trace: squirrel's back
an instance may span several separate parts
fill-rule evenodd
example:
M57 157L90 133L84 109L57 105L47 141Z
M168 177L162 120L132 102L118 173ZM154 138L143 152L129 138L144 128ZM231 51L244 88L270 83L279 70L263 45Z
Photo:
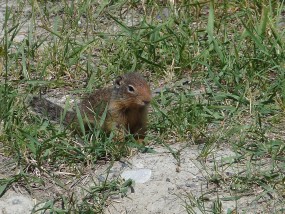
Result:
M36 96L33 96L30 102L30 104L34 110L36 112L48 117L49 119L60 122L59 121L62 116L64 116L63 120L64 124L68 124L72 122L76 116L75 112L70 110L71 109L67 109L66 114L66 115L62 115L64 111L64 108L48 100L48 99Z

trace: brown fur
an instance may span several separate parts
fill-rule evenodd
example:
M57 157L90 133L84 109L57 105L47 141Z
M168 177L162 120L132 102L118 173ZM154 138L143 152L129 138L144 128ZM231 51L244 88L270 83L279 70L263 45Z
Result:
M103 129L106 133L110 133L113 130L118 130L120 137L126 132L133 134L139 141L143 140L145 136L147 121L147 117L148 107L151 100L151 91L149 86L145 79L138 73L129 73L118 77L115 81L113 87L104 88L96 90L92 93L84 97L79 105L79 109L86 124L90 123L95 125L99 122L104 111L107 110L106 118L103 125ZM68 111L65 120L66 123L76 123L76 116L75 112ZM51 112L53 108L55 112L58 112L64 110L59 106L51 108L52 107L45 106L46 111ZM51 104L46 102L40 104L38 99L34 100L38 102L32 106L46 104ZM58 117L58 113L56 113L52 112L53 117Z
M144 78L140 74L136 73L128 73L116 79L113 87L100 89L91 94L83 99L80 105L81 113L86 115L90 121L94 121L94 111L98 110L97 111L97 115L100 117L104 111L107 105L107 113L103 128L107 133L114 129L120 129L121 132L129 131L132 134L138 139L143 139L145 135L147 122L147 112L148 106L151 100L151 92L148 84ZM130 91L128 87L131 87L134 91Z

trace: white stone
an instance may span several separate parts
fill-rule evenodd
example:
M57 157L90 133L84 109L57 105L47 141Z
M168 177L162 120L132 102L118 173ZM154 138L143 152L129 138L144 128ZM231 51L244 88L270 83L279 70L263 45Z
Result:
M136 169L134 170L128 170L124 171L121 175L121 177L125 179L125 180L130 179L134 180L137 183L144 183L148 181L150 179L152 172L150 169Z
M32 199L27 196L21 195L12 195L9 197L0 199L0 213L2 212L8 214L14 214L18 213L25 214L31 213L31 211L34 205Z

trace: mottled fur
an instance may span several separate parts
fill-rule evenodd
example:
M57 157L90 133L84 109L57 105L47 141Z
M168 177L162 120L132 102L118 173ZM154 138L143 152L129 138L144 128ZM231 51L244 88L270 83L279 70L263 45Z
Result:
M92 93L84 97L79 105L79 109L83 118L87 117L86 124L89 123L93 124L100 119L105 109L107 108L107 114L103 126L103 130L108 133L115 129L122 133L128 132L134 135L138 140L142 140L145 136L147 121L148 106L151 100L151 93L149 85L143 77L138 73L129 73L118 77L115 81L113 87L105 88L96 90ZM35 98L33 102L33 106L40 106L41 112L47 112L49 117L53 119L58 119L63 109L55 104L52 106L51 102L45 100L41 101L39 98ZM76 121L76 116L75 112L68 111L65 118L65 123L70 123Z

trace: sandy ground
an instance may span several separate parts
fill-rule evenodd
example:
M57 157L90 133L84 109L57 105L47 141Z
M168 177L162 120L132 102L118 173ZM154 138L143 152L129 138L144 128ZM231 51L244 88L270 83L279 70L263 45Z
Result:
M206 199L204 202L205 207L211 210L214 201L219 197L222 203L223 213L236 208L240 212L246 209L246 213L267 213L273 209L274 201L270 201L270 197L263 197L263 199L255 201L255 195L259 189L252 190L252 194L247 195L237 200L228 200L229 197L236 196L229 191L228 184L222 186L206 180L215 173L214 167L218 167L220 175L226 180L227 177L239 172L242 167L237 168L231 167L224 167L224 162L226 158L236 157L228 148L222 147L218 151L213 151L213 156L205 162L198 161L198 157L201 151L200 146L183 144L170 145L172 150L180 153L179 159L175 158L166 147L157 146L153 147L155 153L138 153L130 158L115 162L109 172L109 164L100 166L92 175L88 180L80 183L75 187L78 191L78 198L82 192L81 186L93 185L95 180L103 180L107 175L111 179L120 177L124 177L125 172L133 172L133 175L138 174L141 176L133 176L136 181L129 190L127 196L122 198L116 196L109 198L109 205L105 211L109 214L119 213L130 214L182 214L187 213L185 206L190 204L189 198L198 198L202 196ZM0 200L0 213L6 214L19 213L29 213L35 203L42 201L41 194L48 194L41 192L37 193L37 190L33 190L33 195L28 194L24 189L16 186L10 189ZM196 205L192 204L193 213L202 213ZM144 175L140 174L141 171L149 172Z
M184 195L191 194L195 196L200 196L201 189L208 189L208 184L205 177L202 172L202 165L196 160L199 154L199 149L195 146L185 147L185 143L184 145L173 145L172 148L175 152L181 149L180 160L180 167L177 161L170 152L166 148L160 147L153 148L157 152L153 154L149 153L144 154L140 153L136 155L128 161L132 164L123 170L133 170L135 171L142 168L151 170L152 174L150 179L144 183L136 183L134 187L134 193L130 193L128 197L114 201L111 206L107 208L107 213L130 213L134 214L145 213L171 213L175 214L182 213L187 213L185 209L185 200L187 200ZM220 153L222 155L229 154L228 149ZM226 207L234 207L234 204L227 204Z

